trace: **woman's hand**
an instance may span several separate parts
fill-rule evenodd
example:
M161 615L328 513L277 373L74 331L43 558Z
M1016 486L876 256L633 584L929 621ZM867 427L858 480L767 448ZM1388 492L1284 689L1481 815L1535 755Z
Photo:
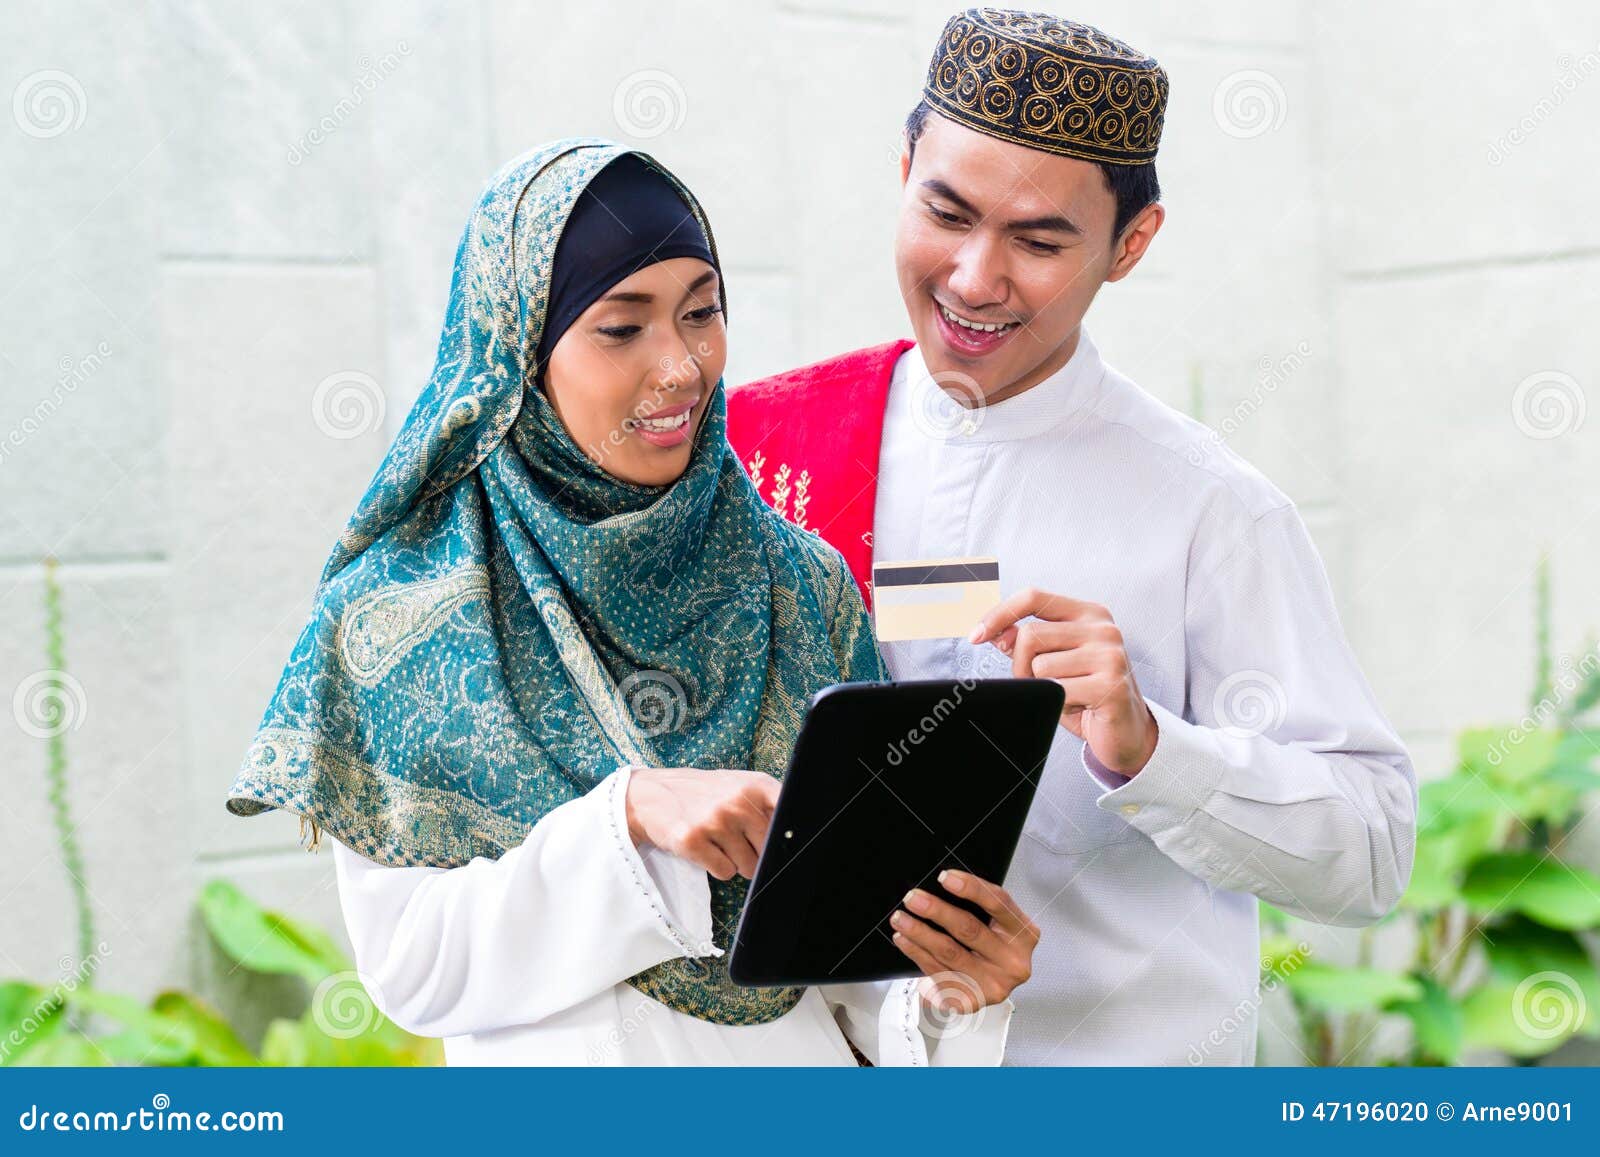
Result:
M627 824L635 847L648 843L701 866L719 880L729 880L736 874L752 879L779 793L779 781L767 774L745 770L635 767L630 774L626 799Z
M990 915L986 921L922 889L913 889L904 900L909 912L898 909L891 917L894 943L927 974L920 983L920 996L928 1009L947 1014L966 1014L1007 999L1012 991L1030 978L1032 956L1040 937L1040 929L1016 904L1003 888L969 873L951 869L940 874L939 883L956 896L975 902ZM932 927L930 921L946 931Z

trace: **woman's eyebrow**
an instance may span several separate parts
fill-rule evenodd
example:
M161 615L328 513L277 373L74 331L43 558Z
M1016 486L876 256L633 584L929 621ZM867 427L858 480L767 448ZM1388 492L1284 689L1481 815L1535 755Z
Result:
M717 278L716 270L708 269L686 286L683 296L686 299Z
M617 302L649 304L655 300L654 294L646 292L618 291L606 295L598 300L605 302ZM707 270L686 287L685 296L691 294L716 277L715 270Z

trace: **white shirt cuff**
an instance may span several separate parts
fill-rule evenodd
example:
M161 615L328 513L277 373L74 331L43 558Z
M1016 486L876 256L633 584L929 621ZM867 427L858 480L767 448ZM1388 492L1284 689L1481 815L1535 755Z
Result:
M607 777L611 820L610 827L618 852L625 858L645 898L686 956L721 956L724 951L714 945L709 878L703 867L648 844L642 849L635 846L628 832L626 805L627 791L632 769L624 765Z
M1131 778L1107 769L1084 743L1081 756L1085 770L1108 791L1095 800L1101 809L1121 815L1132 825L1152 836L1183 825L1196 811L1201 809L1223 780L1227 765L1201 725L1189 723L1154 701L1146 700L1158 728L1157 744L1147 765Z

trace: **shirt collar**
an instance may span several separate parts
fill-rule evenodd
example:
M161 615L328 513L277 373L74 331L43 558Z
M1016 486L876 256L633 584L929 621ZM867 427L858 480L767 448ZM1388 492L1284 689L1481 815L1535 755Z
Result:
M1095 400L1104 376L1104 364L1086 329L1080 326L1077 346L1065 365L1026 392L995 404L968 409L959 405L929 373L917 346L907 350L898 369L904 371L910 412L916 417L916 427L929 438L961 444L1011 441L1034 437L1055 427L1072 413Z

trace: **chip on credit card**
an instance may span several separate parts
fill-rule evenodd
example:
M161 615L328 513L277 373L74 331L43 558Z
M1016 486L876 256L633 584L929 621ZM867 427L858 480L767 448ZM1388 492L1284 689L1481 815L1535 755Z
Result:
M873 613L876 637L882 642L943 638L966 638L984 615L1001 600L998 565L996 558L954 558L875 563L873 567Z

